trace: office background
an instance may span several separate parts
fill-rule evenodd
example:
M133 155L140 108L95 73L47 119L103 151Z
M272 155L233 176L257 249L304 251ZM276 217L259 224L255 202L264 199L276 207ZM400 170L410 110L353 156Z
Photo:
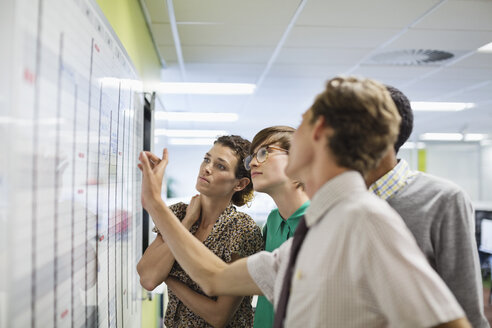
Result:
M412 167L452 180L467 192L478 209L492 210L492 0L346 1L300 0L243 1L231 0L124 0L2 1L0 39L10 47L0 53L0 80L0 132L2 156L0 178L1 262L10 264L16 253L10 253L15 230L19 236L17 247L25 240L31 240L19 258L28 258L36 263L35 249L41 238L33 241L33 211L29 203L22 209L22 194L15 194L20 184L41 200L40 192L31 192L40 176L9 175L26 156L31 159L22 168L29 172L52 166L68 173L78 172L75 163L89 174L76 178L58 178L54 169L49 176L52 190L47 202L54 204L61 199L57 194L64 191L61 182L80 184L82 191L99 199L86 178L99 169L107 173L107 199L122 199L131 204L134 221L118 210L118 203L107 207L111 213L102 216L92 202L80 210L91 228L105 217L109 223L99 228L112 229L112 240L92 240L101 237L96 231L80 226L86 236L80 240L86 263L97 244L107 247L103 258L103 247L95 252L102 257L97 272L121 273L125 262L110 261L107 257L141 252L137 186L138 176L124 178L123 173L136 169L130 157L137 154L141 139L144 96L153 100L152 147L158 154L163 147L169 147L171 158L166 177L168 189L162 194L171 201L187 200L195 193L194 186L199 164L216 136L222 134L238 134L250 139L265 126L284 124L296 127L305 111L330 77L341 74L367 76L401 89L415 104L415 130L400 154ZM68 120L84 116L80 110L77 115L62 102L58 113L56 96L42 104L50 107L43 116L36 116L35 99L50 99L49 93L42 95L30 86L38 77L35 71L18 69L27 63L34 67L45 59L35 56L37 32L49 37L42 40L57 58L49 61L49 70L61 67L63 83L71 82L77 74L70 74L71 62L92 57L88 52L61 52L62 45L76 44L91 36L102 44L106 42L105 33L113 44L108 53L106 62L101 62L99 78L107 77L108 98L117 104L125 85L128 104L120 119L105 111L111 116L94 124L109 123L111 131L97 143L107 148L107 152L84 145L109 160L107 164L88 165L89 153L66 151L77 159L64 162L57 152L76 139L65 139L40 123L52 124L53 115ZM31 282L14 293L9 283L16 281L9 265L1 267L0 325L5 326L41 326L47 322L63 327L78 318L102 326L157 326L164 298L140 291L133 265L137 259L128 257L127 275L116 281L114 289L109 288L110 278L96 280L106 298L92 300L95 294L83 296L84 312L75 313L73 304L80 300L73 286L61 286L71 291L69 297L56 302L56 266L66 260L53 261L49 274L51 287L41 292L50 297L38 301L35 286L36 268L46 273L42 264L21 267L21 272L31 276ZM252 205L243 208L261 224L275 204L267 197L258 193ZM131 126L134 139L121 142L112 127L117 126L126 131ZM88 287L88 269L86 265L80 272L84 284ZM122 253L121 244L130 240L130 253ZM100 111L94 91L94 119ZM19 95L13 90L20 85L28 91ZM124 149L124 160L118 162L118 149ZM50 211L58 214L62 207L58 203ZM29 295L12 306L19 294ZM45 17L42 33L37 18ZM56 232L54 220L46 230ZM123 307L131 305L132 312L124 314ZM58 82L55 75L49 78L52 86ZM46 245L55 252L58 243ZM22 138L27 138L27 148L23 150ZM14 315L22 312L30 314L19 318ZM59 33L69 27L75 32ZM38 322L36 313L46 315ZM74 303L64 308L67 299ZM121 233L126 221L127 232ZM72 196L72 209L77 209ZM112 68L104 72L104 64Z

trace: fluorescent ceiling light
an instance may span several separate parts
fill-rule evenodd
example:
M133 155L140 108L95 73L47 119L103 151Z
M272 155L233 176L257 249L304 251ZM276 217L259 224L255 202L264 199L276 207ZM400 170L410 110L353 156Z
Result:
M481 141L487 138L489 136L486 134L465 134L464 139L464 141Z
M476 51L480 52L487 53L492 53L492 42L490 43L489 43L477 49L479 50Z
M425 148L425 143L421 142L406 142L399 148L402 149L413 149L418 148L416 149L421 149Z
M475 103L453 102L411 102L411 106L413 110L418 111L459 111L471 108L475 106Z
M152 87L156 92L167 94L205 94L212 95L210 94L230 95L253 94L257 85L253 84L243 83L199 83L177 82L173 83L169 82L161 82L156 84Z
M203 113L181 112L155 112L155 120L181 121L218 122L232 122L238 120L238 114L234 113Z
M215 138L219 136L226 135L229 133L224 130L185 130L155 129L154 134L156 136L179 137L187 137L204 138L202 137L209 138Z
M169 141L169 145L208 145L206 146L212 145L216 139L214 138L170 138Z
M420 140L437 141L459 141L463 140L463 134L459 133L425 133L421 135L420 136Z
M451 133L425 133L420 136L420 140L435 141L479 141L487 139L488 135L486 134L477 134L469 133L471 134Z

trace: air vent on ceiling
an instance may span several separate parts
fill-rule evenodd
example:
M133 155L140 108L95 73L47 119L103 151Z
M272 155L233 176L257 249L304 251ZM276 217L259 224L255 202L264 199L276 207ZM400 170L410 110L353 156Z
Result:
M436 64L444 61L454 57L454 54L444 51L439 50L423 49L407 49L405 50L401 50L391 51L374 55L371 59L372 63L391 65L423 65Z

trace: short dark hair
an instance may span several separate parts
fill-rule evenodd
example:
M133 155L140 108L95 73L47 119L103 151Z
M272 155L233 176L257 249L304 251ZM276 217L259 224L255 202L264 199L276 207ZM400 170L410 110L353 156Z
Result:
M311 119L312 125L321 115L325 120L325 125L331 128L334 132L328 138L328 149L339 166L355 170L363 174L376 166L385 153L395 142L397 136L400 119L396 107L384 85L373 80L353 77L335 77L327 82L325 91L318 96L310 109L312 114Z
M394 145L395 154L399 152L400 147L407 141L411 134L413 129L413 119L414 121L413 113L409 99L398 89L392 86L385 85L390 94L392 99L396 106L401 118L399 133L396 141Z
M237 206L242 206L252 200L254 191L252 186L251 179L250 171L246 170L243 164L244 158L248 156L251 143L247 140L237 135L229 135L225 136L220 136L214 143L227 147L234 151L236 155L237 160L237 165L235 171L235 178L240 179L245 177L250 180L247 186L243 189L234 193L232 197L232 203Z

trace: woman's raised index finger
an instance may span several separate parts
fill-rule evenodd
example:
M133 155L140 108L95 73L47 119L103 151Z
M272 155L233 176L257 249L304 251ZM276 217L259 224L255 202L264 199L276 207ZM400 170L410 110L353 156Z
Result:
M148 159L154 163L157 164L161 159L157 156L151 152L149 151L144 151L147 156Z
M145 152L143 150L140 154L139 159L141 163L142 168L141 168L143 173L146 174L151 170L149 160Z

